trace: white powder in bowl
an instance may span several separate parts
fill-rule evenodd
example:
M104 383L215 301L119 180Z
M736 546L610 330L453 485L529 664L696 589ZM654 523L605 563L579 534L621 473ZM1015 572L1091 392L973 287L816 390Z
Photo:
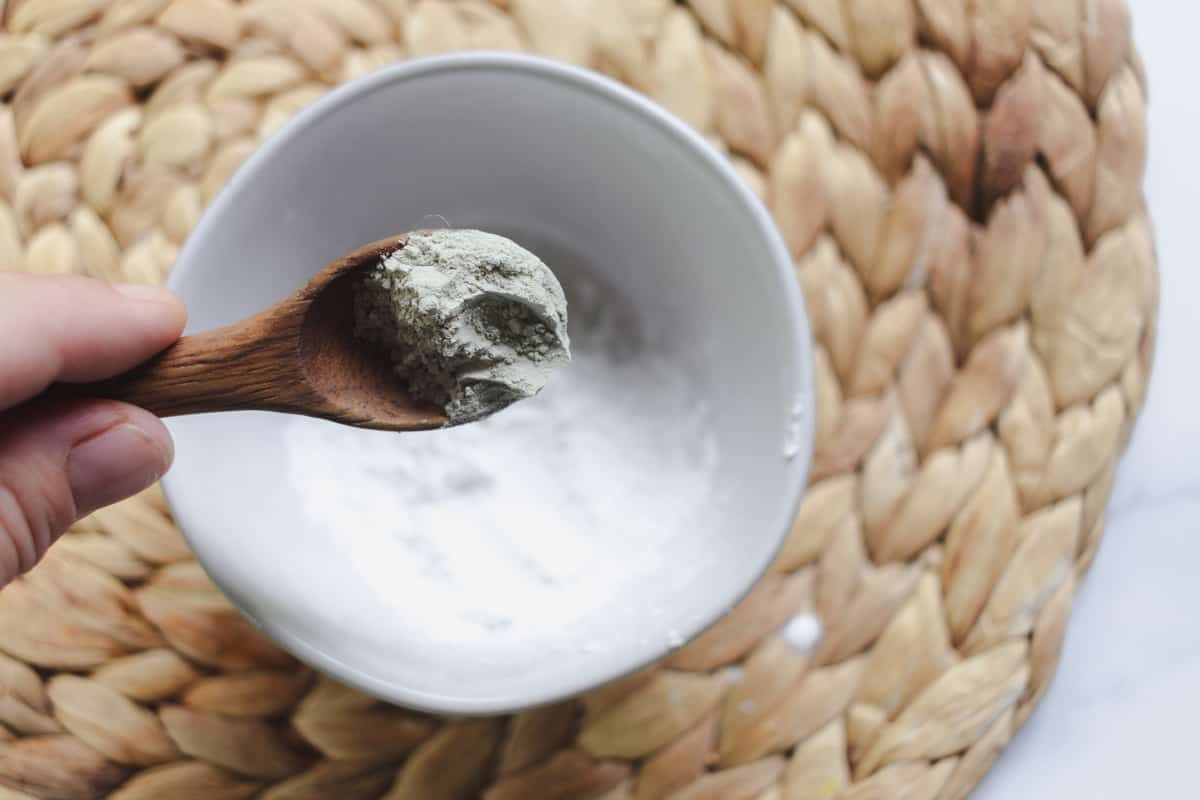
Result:
M305 514L344 544L366 592L381 606L397 609L396 618L378 623L423 627L435 640L469 642L490 636L512 641L546 639L597 610L618 604L635 582L654 580L683 556L699 565L707 555L695 552L694 526L712 502L718 453L697 388L683 365L641 339L610 298L597 296L595 286L577 286L570 296L574 362L556 372L542 392L478 423L428 433L380 434L299 418L289 423L287 446L291 478L305 498ZM654 614L654 609L628 610L631 614Z

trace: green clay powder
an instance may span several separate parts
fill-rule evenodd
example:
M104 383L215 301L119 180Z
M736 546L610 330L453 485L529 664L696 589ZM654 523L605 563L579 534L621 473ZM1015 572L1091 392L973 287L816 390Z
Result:
M570 362L566 301L561 285L548 267L536 256L506 238L480 231L447 229L410 234L405 245L382 260L355 288L356 336L386 348L413 397L443 407L452 426L480 419L541 391L552 370Z

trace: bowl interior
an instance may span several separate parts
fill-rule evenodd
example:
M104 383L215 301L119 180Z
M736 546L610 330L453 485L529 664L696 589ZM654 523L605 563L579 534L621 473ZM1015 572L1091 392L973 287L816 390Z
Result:
M342 88L303 113L250 158L206 214L181 255L170 283L189 303L191 332L237 321L286 296L325 264L360 244L404 231L447 224L502 232L541 255L565 283L573 314L618 307L632 325L685 366L703 405L717 455L713 490L682 547L614 596L543 638L512 635L457 636L420 624L421 608L382 610L377 584L363 580L353 530L335 530L306 514L304 491L288 478L287 435L291 418L258 412L173 419L178 459L165 485L182 526L203 565L231 598L283 645L320 668L385 699L442 712L485 713L533 705L589 688L653 660L715 620L747 591L777 552L804 484L811 445L811 367L806 322L786 251L764 211L715 152L665 113L615 84L579 70L519 55L454 55L396 66ZM631 570L642 555L632 548Z

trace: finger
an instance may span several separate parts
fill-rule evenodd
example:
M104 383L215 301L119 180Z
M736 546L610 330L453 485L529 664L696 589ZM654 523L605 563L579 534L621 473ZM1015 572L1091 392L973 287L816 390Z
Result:
M187 315L180 299L165 290L144 286L113 286L78 276L39 277L15 273L0 273L0 409L12 407L40 393L55 381L82 382L98 380L124 372L175 342L181 333Z
M0 586L35 565L56 537L80 517L148 487L166 472L174 454L171 440L163 424L147 411L115 401L94 401L30 404L0 417Z

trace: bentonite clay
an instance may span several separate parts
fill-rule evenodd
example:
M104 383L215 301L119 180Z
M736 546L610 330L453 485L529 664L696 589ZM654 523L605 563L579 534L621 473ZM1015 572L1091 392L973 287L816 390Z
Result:
M484 418L522 399L534 396L545 385L552 370L570 361L566 300L557 278L539 258L506 238L480 231L447 229L410 234L405 245L382 260L355 288L356 336L386 348L413 398L443 407L451 425Z

